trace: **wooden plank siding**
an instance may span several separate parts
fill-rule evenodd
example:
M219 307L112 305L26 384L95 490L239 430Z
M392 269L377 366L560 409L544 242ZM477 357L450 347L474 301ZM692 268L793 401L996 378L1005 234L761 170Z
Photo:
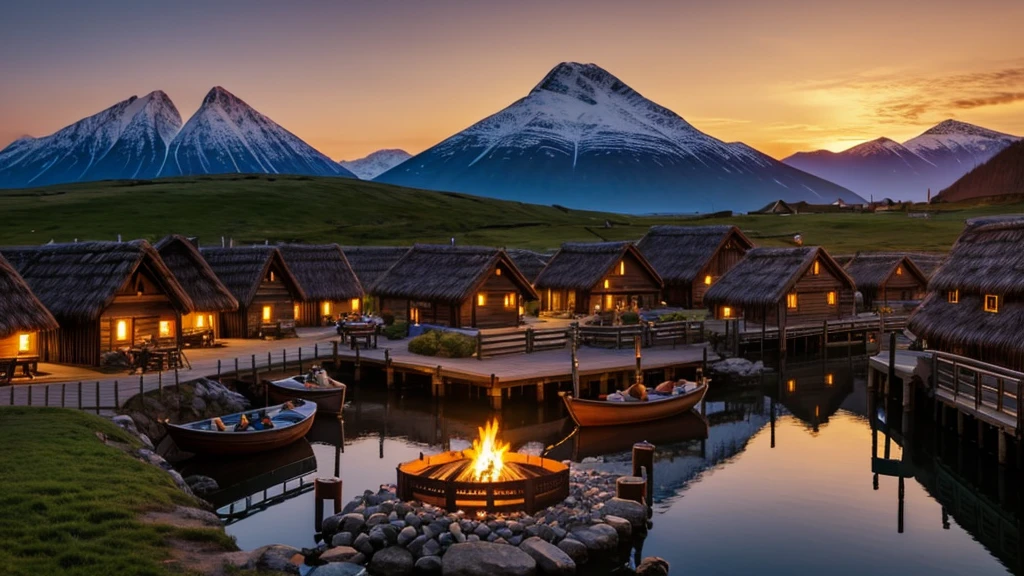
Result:
M820 265L818 274L814 274L814 266L810 267L800 278L789 292L778 302L772 305L752 305L742 306L740 310L732 309L728 317L736 318L739 313L749 325L757 325L763 323L769 326L792 326L818 324L826 320L838 320L855 316L855 297L853 291L825 265ZM796 294L796 309L788 307L788 294ZM717 318L725 318L724 305L719 305L714 313ZM835 292L835 304L828 304L828 296L829 292Z
M715 254L697 276L689 287L690 294L683 305L689 308L698 309L704 307L703 298L704 294L711 285L743 258L746 250L734 240L729 240ZM706 282L709 275L712 282ZM666 303L673 304L666 299Z
M260 336L260 325L264 323L263 310L265 306L270 306L270 323L295 320L295 299L288 287L282 280L283 275L276 258L271 264L267 273L263 277L251 302L248 306L242 304L237 312L226 312L221 315L222 327L227 338L255 338Z
M862 290L862 294L865 308L870 309L876 306L887 306L891 302L923 299L926 291L926 285L913 275L904 270L903 274L898 274L894 271L877 290Z
M40 354L40 335L38 331L13 334L5 338L0 338L0 358L11 358L19 356L32 356ZM21 334L26 335L28 340L28 350L21 350Z
M297 326L306 327L325 326L324 317L328 316L333 320L341 316L360 311L359 305L361 301L357 298L354 302L357 306L353 306L353 300L338 301L334 300L315 300L294 303L294 314ZM325 304L329 304L329 311L325 314Z
M588 290L546 289L541 291L541 310L547 312L571 312L577 314L591 314L598 306L602 310L619 308L628 310L635 305L639 307L650 308L660 304L660 287L658 282L636 258L632 253L626 252L622 260L605 273L597 283Z

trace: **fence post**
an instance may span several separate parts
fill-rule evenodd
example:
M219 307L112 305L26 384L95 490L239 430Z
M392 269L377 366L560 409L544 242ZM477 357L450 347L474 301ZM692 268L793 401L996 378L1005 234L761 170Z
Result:
M48 407L49 403L49 387L47 384L44 389L44 407Z
M61 387L61 408L65 408L65 396L66 384L62 382Z
M100 411L100 382L96 380L95 387L95 409L97 415Z
M256 368L255 359L255 353L251 357L251 366L253 382L253 386L256 386L258 383L257 376L258 378L258 373Z
M621 328L616 328L616 349L621 349L622 339L622 333Z
M31 386L28 386L28 406L32 406L32 392L33 386L29 385Z
M15 386L11 385L10 390L10 399L9 404L10 406L14 406L14 387Z
M158 373L158 391L161 398L162 400L163 394L162 372L163 371L159 372Z
M118 388L119 388L118 382L119 381L115 380L114 385L114 406L115 412L120 405L119 398L119 392Z
M361 359L360 348L357 344L355 347L355 354L354 377L354 382L359 383L361 380Z
M217 380L219 381L221 378L221 361L219 358L217 361Z
M268 362L267 363L267 367L268 371L272 369L272 355L271 351L268 350L267 354L267 358Z
M332 340L332 348L333 362L336 370L338 367L338 352L339 340Z
M82 384L83 384L80 380L78 383L78 405L77 407L80 411L83 407L83 401ZM13 398L13 389L12 391L12 400Z
M534 333L532 328L527 328L526 333L526 353L532 353L534 348Z
M479 331L477 331L476 338L476 355L478 360L483 360L482 347L482 333Z
M318 347L318 343L314 343L314 360L319 360Z
M141 402L141 397L144 393L144 375L140 375L139 382L139 390L140 400Z
M239 361L238 357L234 357L235 377L238 378L239 376Z

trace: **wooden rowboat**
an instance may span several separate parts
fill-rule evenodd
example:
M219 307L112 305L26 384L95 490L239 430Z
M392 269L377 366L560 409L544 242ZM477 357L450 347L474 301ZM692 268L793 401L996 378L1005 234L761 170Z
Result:
M288 445L304 437L312 425L318 406L312 401L298 399L291 402L292 407L288 407L284 404L221 416L221 420L226 427L226 431L219 431L212 418L185 424L166 424L168 433L180 450L200 454L229 455L262 452ZM242 415L248 416L264 412L274 424L273 428L261 430L250 429L236 432L233 427L240 422Z
M310 400L316 403L319 411L331 414L341 414L345 403L346 385L333 379L327 378L330 386L323 386L310 379L305 374L281 380L264 382L268 387L268 395L271 402L280 403L296 398Z
M575 398L568 394L563 395L563 400L570 415L579 427L619 425L653 421L684 413L692 409L702 400L708 389L708 384L706 378L683 393L665 398L645 401L622 402L601 400L587 400Z

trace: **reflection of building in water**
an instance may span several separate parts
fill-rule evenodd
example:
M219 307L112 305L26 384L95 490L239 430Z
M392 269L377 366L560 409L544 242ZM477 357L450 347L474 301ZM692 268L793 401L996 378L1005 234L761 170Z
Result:
M786 365L779 372L766 377L766 387L772 399L782 404L786 410L817 432L820 425L827 423L830 417L837 412L854 389L854 374L846 359L830 363L816 362Z

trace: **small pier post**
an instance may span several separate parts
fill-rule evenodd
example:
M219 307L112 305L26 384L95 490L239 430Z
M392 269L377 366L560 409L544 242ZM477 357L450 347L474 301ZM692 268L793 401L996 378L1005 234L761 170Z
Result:
M360 349L357 344L355 347L355 357L354 372L353 381L357 383L361 382L361 360Z
M536 383L536 401L539 403L543 403L545 400L545 381L541 380Z
M490 378L490 386L487 390L487 394L492 409L498 411L502 409L502 405L503 395L502 390L499 386L499 379L493 373Z
M390 356L390 351L386 348L384 352L385 360L385 365L386 387L389 389L393 388L394 384L394 369L392 360Z
M623 499L631 500L646 505L646 483L643 478L636 476L621 476L616 481L616 497Z
M646 478L645 495L653 495L654 477L653 479L655 446L647 441L641 441L633 445L632 450L632 475L635 477L644 477L644 471L646 471ZM651 513L650 502L648 502L648 517ZM650 496L648 500L653 499Z
M1002 429L997 430L998 448L997 454L998 458L998 463L1001 465L1005 465L1007 461L1007 435Z
M431 387L432 395L436 397L444 397L445 393L444 386L444 382L442 374L442 368L439 364L431 375Z
M340 513L342 509L342 489L343 483L340 478L318 478L314 479L315 513L315 529L318 533L321 530L323 522L323 505L325 500L329 500L333 502L333 513L336 514Z

